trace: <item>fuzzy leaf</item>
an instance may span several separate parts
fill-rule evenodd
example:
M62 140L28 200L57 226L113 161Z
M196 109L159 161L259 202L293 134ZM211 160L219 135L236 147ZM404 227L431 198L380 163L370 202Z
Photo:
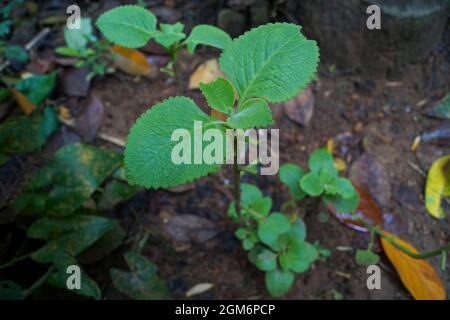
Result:
M274 297L280 297L287 293L291 287L293 283L294 279L294 273L277 269L271 272L267 272L265 278L266 286L270 294Z
M222 78L217 78L216 80L207 84L200 83L200 88L207 101L209 106L214 109L221 112L226 114L230 114L233 110L233 106L235 98L234 95L234 90L232 86L226 79Z
M97 26L107 39L115 44L130 48L136 48L144 46L155 34L157 20L153 13L139 6L133 5L127 5L123 6L120 6L106 12L98 18L96 24Z
M239 107L237 112L231 115L227 122L232 128L239 129L260 128L264 128L272 124L273 124L272 113L270 108L266 101L262 99L249 99L243 104Z
M301 200L306 194L301 190L299 182L304 175L304 170L298 166L294 164L287 163L281 166L280 171L280 179L284 184L288 186L291 196L296 200Z
M218 48L223 49L232 42L231 37L224 31L216 27L209 25L196 25L193 29L190 35L186 40L188 52L193 53L198 45L206 45Z
M193 158L196 154L202 156L201 152L196 149L202 147L202 142L195 141L194 128L194 121L202 121L203 127L215 119L202 112L191 99L184 97L175 97L166 100L154 106L142 115L132 127L128 136L125 152L125 167L129 183L141 185L147 188L166 188L189 182L200 177L216 171L220 168L220 164L194 164ZM172 148L182 142L170 140L175 129L185 129L190 136L185 139L190 141L191 151L190 164L175 164L172 160ZM210 144L203 142L203 146Z
M235 40L225 48L220 60L221 67L236 89L241 102L253 97L264 98L270 102L279 102L288 100L293 97L313 79L319 59L319 51L315 41L307 40L300 32L300 26L287 23L277 23L261 26L251 30Z

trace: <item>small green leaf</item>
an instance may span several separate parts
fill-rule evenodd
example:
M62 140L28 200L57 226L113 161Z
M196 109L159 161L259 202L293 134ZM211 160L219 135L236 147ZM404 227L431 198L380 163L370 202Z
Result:
M216 27L209 25L196 25L193 29L190 35L186 40L188 52L193 53L198 45L206 45L218 48L223 49L232 42L231 37L224 31Z
M284 184L288 186L291 196L296 200L300 200L304 198L305 194L301 189L299 183L304 175L304 170L294 164L288 163L281 166L280 171L280 179Z
M339 195L346 199L353 197L356 192L356 191L352 184L348 179L342 178L336 178L338 179L334 179L332 183L326 187L325 188L327 193L334 195L338 194Z
M244 239L242 243L244 250L249 251L247 250L251 250L254 246L255 244L251 239L247 238L245 239Z
M28 53L27 52L23 47L15 45L10 45L5 48L5 55L8 60L13 60L23 64L29 61Z
M55 52L58 54L71 57L75 57L79 58L83 57L83 54L79 51L75 49L67 47L59 47L55 49Z
M450 119L450 93L448 93L433 109L432 111L428 113L429 116L441 119Z
M80 18L80 29L70 29L66 26L64 29L64 38L67 45L70 48L77 51L80 51L86 48L88 43L92 39L93 35L93 30L92 26L91 19L87 18Z
M280 102L288 100L298 94L314 77L319 59L319 51L315 41L307 40L300 32L301 26L287 23L276 23L263 25L253 29L236 39L226 47L220 59L221 68L235 87L240 99L241 104L249 98L263 98L270 102Z
M378 263L380 258L379 255L376 254L370 250L357 250L356 256L356 260L357 264L362 266L367 265L373 265Z
M322 172L320 171L325 171L325 172L333 177L337 177L337 171L334 165L334 163L332 155L325 149L316 149L311 155L308 162L309 167L311 171Z
M139 118L130 130L127 140L125 152L125 165L128 181L132 184L142 185L147 188L166 188L179 185L217 171L222 163L206 164L203 160L202 152L209 143L203 140L197 140L202 138L200 130L196 131L194 121L203 127L216 120L206 114L188 97L174 97L166 100L152 107ZM171 139L175 131L184 134L177 137L178 141ZM174 163L173 158L174 154L182 159L181 163ZM224 139L221 150L225 149L226 139ZM196 165L196 157L201 159ZM222 130L221 137L226 136ZM226 155L224 151L222 162ZM187 163L183 161L187 157Z
M287 293L291 287L293 283L294 279L294 273L277 269L271 272L267 272L265 278L266 286L270 294L274 297L280 297Z
M130 269L130 273L115 269L111 269L110 274L115 287L121 292L134 299L139 300L144 300L165 299L169 297L169 292L164 281L157 276L157 269L155 265L143 256L136 253L130 252L125 254L125 259Z
M17 83L15 87L19 91L27 97L33 104L37 105L44 101L54 89L55 85L56 76L56 72L46 75L38 75L26 78Z
M317 172L313 171L305 175L301 180L300 185L303 191L309 195L312 196L319 196L324 191L321 179Z
M263 197L261 190L256 186L251 184L246 183L242 183L241 186L241 201L242 205L248 207L250 206L258 200L262 199Z
M227 213L229 217L233 222L237 223L241 222L240 221L239 217L237 213L235 201L231 202L228 208Z
M238 239L243 240L246 238L247 238L248 234L247 230L243 228L240 228L236 230L235 234Z
M260 128L264 128L272 124L273 124L272 113L270 108L267 102L262 99L257 98L253 99L250 99L240 106L239 107L237 112L233 114L228 118L227 122L232 128L239 129Z
M267 216L269 213L272 206L272 199L269 197L265 197L255 201L251 206L251 210L252 209L264 216Z
M107 39L115 44L130 48L136 48L144 46L151 38L155 36L156 26L157 20L153 13L139 6L133 5L127 5L123 6L120 6L106 12L98 18L96 24L97 26Z
M298 218L295 223L291 226L290 233L290 234L292 238L300 241L304 241L306 237L306 227L304 222L303 219L299 218Z
M97 203L97 208L100 210L104 210L109 208L113 208L115 206L119 203L127 200L134 196L137 193L142 190L140 187L127 185L128 183L114 179L107 183L100 196Z
M155 32L155 41L160 44L168 50L172 45L185 38L187 34L183 33L184 25L178 21L176 24L165 24L161 23L160 25L161 31Z
M267 271L265 272L274 271L277 267L277 254L272 251L268 249L263 248L261 251L256 254L255 259L255 264L258 269L262 271Z
M331 203L337 212L342 213L347 213L354 212L354 210L358 207L359 201L359 196L358 192L355 192L354 195L349 198L343 198L342 196L338 195L324 195L323 200L327 203Z
M287 252L280 256L280 264L284 270L291 270L299 273L307 271L311 263L315 261L318 257L318 251L314 246L307 242L295 239L293 239L289 245Z
M279 236L284 233L290 230L291 226L289 221L286 216L281 213L273 213L259 224L258 231L258 236L262 242L270 246L276 246L277 241Z
M233 111L233 107L235 98L234 94L234 90L232 86L228 81L223 78L217 78L216 80L207 84L200 83L200 88L207 101L209 106L214 109L223 113L229 114Z

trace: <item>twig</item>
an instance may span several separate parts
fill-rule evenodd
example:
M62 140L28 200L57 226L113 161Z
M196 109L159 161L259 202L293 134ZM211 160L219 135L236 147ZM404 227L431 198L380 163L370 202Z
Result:
M47 27L42 30L34 37L24 46L25 50L28 52L40 41L50 32L50 28ZM10 61L8 60L6 61L0 65L0 72L1 72L7 67L10 65Z

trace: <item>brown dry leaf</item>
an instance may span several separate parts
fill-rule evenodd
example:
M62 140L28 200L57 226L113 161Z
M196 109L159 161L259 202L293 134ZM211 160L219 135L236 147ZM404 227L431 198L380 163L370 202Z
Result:
M434 268L428 261L421 259L415 259L409 256L398 249L386 239L381 236L381 242L387 256L393 264L405 286L416 300L446 300L446 293L442 282ZM396 242L410 251L418 254L420 252L417 249L403 240L389 233L384 231L385 236L392 238Z
M130 75L139 76L146 76L150 75L151 71L151 66L148 62L144 54L137 50L123 47L119 46L112 46L110 49L115 55L114 63L117 68L126 73Z
M211 116L221 121L226 121L227 119L227 115L214 109L212 109L211 112Z
M78 131L86 142L92 142L96 136L98 132L102 122L104 115L104 107L102 102L95 94L91 94L88 98L84 103L84 110L75 120L75 125Z
M21 109L26 115L30 115L36 108L36 104L35 106L27 97L17 90L12 88L10 90L16 101L19 105Z
M284 109L288 117L295 122L303 126L307 126L311 120L313 115L315 101L314 96L312 92L311 87L308 87L293 99L289 101L284 103Z
M200 83L208 83L214 80L219 77L224 77L223 73L220 69L219 63L217 59L213 58L213 59L208 60L199 66L193 73L190 78L189 83L189 89L198 89Z

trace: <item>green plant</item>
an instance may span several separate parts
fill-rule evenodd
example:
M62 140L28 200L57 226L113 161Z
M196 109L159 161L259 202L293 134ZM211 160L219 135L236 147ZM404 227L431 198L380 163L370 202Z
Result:
M126 5L117 7L105 13L99 17L96 23L98 27L108 40L115 44L129 48L136 48L144 46L150 39L154 39L158 43L166 49L170 57L170 61L162 70L175 78L177 82L178 93L182 93L179 71L177 65L177 55L180 49L185 48L192 54L198 45L206 45L222 49L231 42L230 36L222 30L210 25L201 25L195 26L188 37L184 32L184 25L179 22L172 24L168 24L160 23L157 30L157 19L153 13L143 7L136 5Z
M78 59L75 66L80 68L85 67L89 68L90 72L87 78L91 78L97 75L102 76L111 71L108 67L109 62L111 59L111 54L109 50L109 43L104 40L99 40L94 34L91 19L87 18L81 18L80 29L69 29L64 26L64 37L66 45L65 47L59 47L55 49L55 52L61 55Z
M174 97L156 105L142 115L130 130L125 151L125 167L129 182L151 188L170 187L188 182L218 170L223 162L179 165L171 162L171 151L175 143L170 139L173 131L182 128L195 135L194 121L203 121L203 128L214 128L225 134L225 130L236 129L265 128L273 123L269 102L285 101L297 95L314 77L319 57L318 47L314 41L308 40L301 34L299 25L285 23L276 23L258 27L225 45L220 61L221 68L229 80L221 78L207 84L201 84L201 89L210 107L227 115L226 121L218 121L204 113L187 97ZM261 270L265 271L267 288L273 296L280 296L286 293L292 284L294 277L293 272L305 272L311 263L321 255L326 256L328 251L305 241L306 230L302 220L297 217L289 217L279 212L271 212L272 200L268 197L264 197L257 187L247 184L240 184L241 172L247 169L237 165L237 152L234 156L234 202L230 204L229 215L234 221L243 225L236 232L236 236L242 240L244 249L250 250L249 259ZM311 162L311 174L321 177L324 196L331 201L341 200L339 191L333 190L331 185L344 183L329 166L328 159L321 151L313 155ZM112 41L134 47L142 45L155 34L150 28L147 33L141 31L150 26L144 24L144 17L127 23L135 28L135 35L122 38L123 34L116 32ZM206 141L192 140L193 155L198 147L209 146ZM100 17L98 24L105 31L105 20L112 21L112 16ZM308 175L305 185L309 192L315 180ZM192 35L184 41L192 50L198 42L192 42ZM145 11L125 7L120 10L130 10L149 16ZM223 157L232 156L227 147ZM346 191L345 199L350 196L350 191ZM293 174L284 170L283 174ZM296 188L300 189L298 181Z

